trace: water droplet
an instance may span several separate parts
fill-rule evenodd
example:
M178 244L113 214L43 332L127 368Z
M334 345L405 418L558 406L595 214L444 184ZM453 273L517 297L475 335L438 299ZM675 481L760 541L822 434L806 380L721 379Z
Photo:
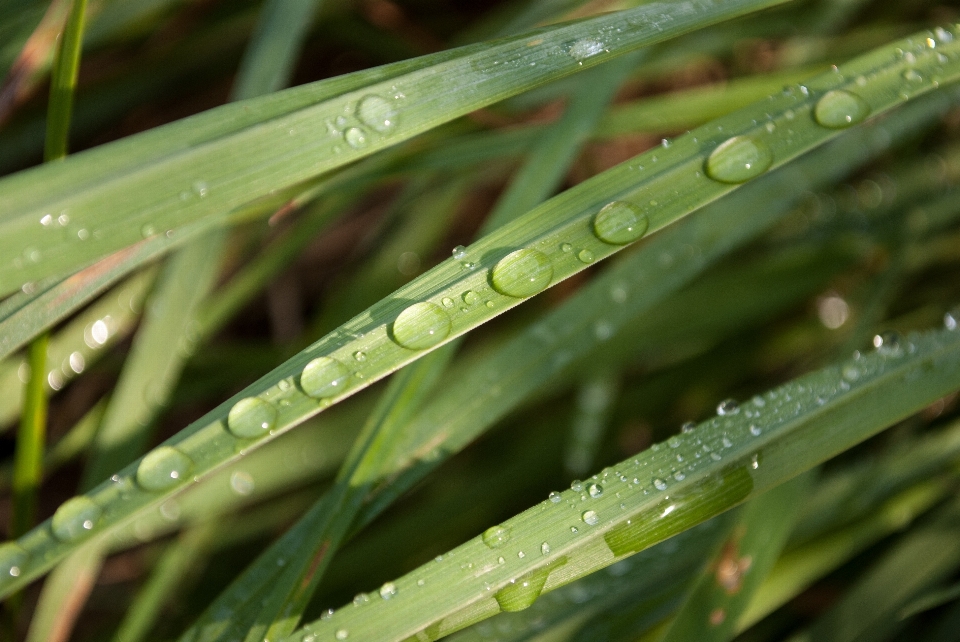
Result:
M560 246L561 251L565 253L567 253L572 252L573 248L573 246L569 243L562 243Z
M603 489L601 485L597 484L590 484L587 488L589 495L594 498L600 498L603 494Z
M823 95L816 104L814 111L814 117L817 123L824 127L835 129L842 129L861 122L869 115L871 110L869 104L859 96L846 90L832 90Z
M365 147L367 143L367 136L361 128L351 127L345 131L344 138L351 147L358 149Z
M370 94L361 99L358 104L356 112L360 121L377 131L382 133L387 132L394 128L397 123L397 112L390 102L379 96Z
M659 478L654 478L653 483L654 487L658 490L663 491L667 489L667 484L663 479Z
M880 354L889 355L893 355L898 354L901 350L900 341L900 337L898 333L893 331L888 331L874 336L872 343Z
M754 454L751 458L750 463L750 467L755 470L759 468L759 456L758 454Z
M592 510L589 510L582 513L582 518L583 522L589 525L595 525L599 522L599 518L596 512Z
M335 638L338 640L346 640L349 636L349 632L345 629L338 629L335 634Z
M537 569L513 580L495 594L495 598L501 610L507 612L516 612L530 607L538 598L549 575L552 571L566 563L566 557L561 557L545 568Z
M522 551L518 551L518 558L522 559L525 558L525 553L521 550Z
M943 322L945 329L952 331L957 330L960 325L960 308L945 313Z
M906 81L917 83L922 82L923 78L915 69L909 69L903 72L902 76Z
M540 549L542 555L547 555L551 552L551 548L549 544L547 542L543 542L541 545Z
M231 474L230 481L230 485L232 490L239 495L244 496L250 495L255 489L255 481L251 474L245 471L235 471Z
M388 582L383 584L379 591L381 598L385 600L389 600L390 599L397 594L397 589L394 583Z
M449 335L451 328L450 319L440 306L427 302L419 302L408 307L397 317L392 326L392 337L400 346L413 350L422 350L435 346Z
M453 307L454 303L453 299L448 297L444 297L441 301L442 305L445 307L449 308Z
M773 164L773 154L767 145L761 141L749 136L736 136L722 143L711 153L706 162L705 170L708 176L720 182L733 184L744 182L765 172Z
M6 543L0 546L0 578L7 577L18 577L25 567L29 557L25 550L13 543Z
M367 357L365 353L361 351L356 351L353 355L354 359L358 362L363 362L365 361Z
M576 492L580 492L583 488L582 482L579 480L572 480L570 488Z
M524 248L510 253L498 262L492 270L491 281L495 290L504 295L519 298L531 296L545 289L550 283L553 277L553 268L549 258L541 252L528 248Z
M463 259L466 255L466 249L463 245L458 245L453 248L452 253L453 258L457 260Z
M694 431L697 425L696 422L690 421L684 423L681 427L681 433L688 433Z
M136 480L140 487L148 491L163 491L185 481L194 464L189 457L178 449L168 446L160 446L147 454L141 461L136 472Z
M576 526L571 526L570 529L571 533L576 534L579 532L579 531Z
M463 293L462 298L463 302L468 305L474 305L479 302L479 294L469 290Z
M510 540L510 529L502 525L499 525L488 528L482 535L482 540L489 548L493 549L498 548Z
M245 438L255 438L263 435L273 427L277 418L277 411L272 405L261 399L254 397L248 397L240 400L232 407L228 415L227 426L231 433L238 437Z
M102 509L90 499L84 496L78 496L68 500L59 507L54 514L51 523L51 530L54 536L61 541L66 542L76 541L90 534L102 516Z
M568 49L568 54L577 61L582 64L582 60L591 57L600 53L604 50L603 44L596 40L589 38L583 38L574 42Z
M614 201L602 208L597 214L593 222L593 230L597 237L604 242L616 245L624 245L640 239L646 232L649 226L649 220L639 207L631 203L620 201Z
M551 491L549 495L548 496L549 500L553 503L559 503L561 500L561 494L555 491Z
M759 436L762 432L761 428L754 424L751 424L749 428L750 433L754 436Z
M727 416L739 413L739 405L735 399L725 399L717 405L717 414L721 416Z
M678 471L674 472L673 476L675 480L679 481L683 481L685 479L685 475L682 471L678 470Z
M350 370L338 360L325 356L312 359L304 368L300 376L300 385L305 394L318 399L334 396L343 392L350 374Z
M583 263L590 263L594 261L594 254L590 250L584 249L577 254L577 258Z
M154 226L150 224L144 224L141 228L141 234L143 238L147 238L152 236L156 234L156 230Z

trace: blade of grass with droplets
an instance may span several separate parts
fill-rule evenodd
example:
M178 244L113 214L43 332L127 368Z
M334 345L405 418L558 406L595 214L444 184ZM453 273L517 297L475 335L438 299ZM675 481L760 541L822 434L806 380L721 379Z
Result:
M835 137L841 131L820 124L836 117L846 126L864 114L860 99L876 114L932 90L931 84L920 83L902 96L904 69L940 64L938 55L948 56L939 80L945 82L960 72L960 64L950 65L954 39L928 54L924 40L895 43L812 80L803 90L797 88L717 121L680 138L664 149L656 149L580 184L468 247L462 258L476 269L466 269L454 260L443 263L268 374L166 442L194 461L197 476L225 464L273 434L281 433L343 397L363 387L511 307L546 286L586 268L585 259L604 259L623 247L623 238L599 224L606 243L592 231L594 218L601 206L613 202L658 200L658 209L644 212L636 205L614 206L614 224L623 216L635 222L619 231L640 237L644 220L653 231L738 187L706 176L702 168L720 178L748 179L740 171L759 173ZM83 508L94 512L100 533L178 490L179 486L156 494L122 484L102 486L62 507L57 523ZM5 582L5 591L27 582L77 545L70 537L57 538L43 525L18 542L34 558L19 577ZM473 304L466 313L447 315L442 299L466 295ZM729 152L742 161L744 135L761 154L740 165L727 163ZM933 113L953 100L952 90L945 88L931 95ZM908 62L891 54L901 48L924 48ZM850 121L833 110L838 100L845 107L860 106ZM851 103L843 88L852 85L861 96ZM130 480L140 462L121 472L120 478ZM567 243L576 245L578 252L564 252ZM357 363L354 353L363 352L366 360ZM811 117L816 105L820 122ZM856 79L870 77L862 87ZM773 135L781 126L784 137ZM720 146L733 135L735 142Z
M294 629L332 556L346 535L372 484L381 474L391 448L403 431L410 416L423 402L444 371L456 348L448 345L404 370L390 383L338 477L338 483L333 490L318 501L304 517L236 580L228 591L210 605L201 621L181 637L185 640L195 638L194 630L202 631L200 640L229 639L246 632L246 640L283 637ZM579 148L635 61L636 54L597 70L586 79L584 96L576 99L558 123L547 130L532 152L522 170L501 199L484 228L489 229L501 226L544 198L554 189ZM347 289L365 296L379 287L369 273L362 273ZM458 200L462 185L453 182L451 194L445 196L444 191L427 197L455 198L443 209L448 212ZM548 161L555 164L553 171L540 171L539 167ZM389 245L383 251L393 264L395 254ZM401 239L405 248L411 243L404 234ZM262 605L257 609L250 608L253 599ZM373 276L383 271L373 263ZM264 587L254 592L250 586Z
M102 358L110 346L127 335L138 320L144 297L155 276L155 270L148 269L111 290L52 335L46 364L47 382L51 393L56 393L68 382ZM27 366L23 359L8 358L0 363L0 389L9 390L10 394L0 396L0 426L8 426L19 412L22 401L21 390L23 371Z
M437 463L436 451L457 452L531 393L595 351L608 339L693 279L717 259L767 228L805 195L806 191L850 173L867 159L884 151L890 142L911 135L943 111L947 103L938 105L918 105L916 114L878 124L881 134L867 130L851 132L839 142L742 189L741 193L705 209L698 217L649 240L646 245L583 288L569 302L493 355L464 373L418 416L397 453L395 467L399 471L417 462L410 472L401 474L366 510L365 522L417 481ZM676 248L683 248L683 260L678 260Z
M0 181L0 191L6 195L0 208L0 251L16 257L0 264L0 293L9 292L25 283L71 270L141 239L144 226L163 231L214 215L344 165L486 105L633 50L726 19L776 4L781 0L685 0L681 2L657 3L560 27L546 28L490 46L472 46L284 92L281 96L231 109L219 108L198 117L84 153L52 169L36 168ZM49 212L70 211L71 227L57 235L37 223Z
M916 334L859 358L806 375L736 407L728 405L725 413L607 470L584 483L543 502L451 551L441 563L433 562L393 582L391 600L374 600L359 608L344 608L328 619L313 622L288 640L300 640L306 636L346 636L361 640L402 640L426 630L429 637L444 635L499 612L526 609L541 594L623 559L790 479L919 410L932 401L960 387L960 331L942 330ZM497 564L498 555L511 559L511 564Z

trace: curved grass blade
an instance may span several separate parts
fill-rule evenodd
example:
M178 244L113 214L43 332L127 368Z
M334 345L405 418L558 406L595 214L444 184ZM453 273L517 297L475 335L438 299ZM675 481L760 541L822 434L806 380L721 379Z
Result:
M235 208L279 189L284 189L388 147L486 105L633 50L721 20L776 4L782 0L688 0L670 3L657 3L564 26L544 29L491 46L461 49L379 69L379 76L389 78L375 83L377 72L368 72L286 92L283 104L275 98L248 107L247 111L218 109L174 127L193 136L176 137L177 129L163 128L80 155L54 169L37 168L0 181L0 252L13 257L0 264L0 293L10 292L24 283L69 271L141 239L144 227L165 231ZM72 226L62 234L53 234L38 223L47 213L68 211ZM299 109L278 114L277 103L288 109L297 102ZM134 161L138 154L149 154L149 158ZM231 116L247 125L231 122ZM159 149L147 150L148 142Z
M803 377L755 398L685 433L606 470L584 483L536 506L496 527L499 538L477 537L435 561L391 583L391 599L373 599L366 605L341 610L328 619L316 621L288 640L314 636L320 639L341 632L358 640L404 640L422 633L434 639L497 613L527 608L541 594L627 557L792 478L918 410L943 395L960 387L960 332L943 330L912 335L898 344ZM498 565L498 555L512 561Z
M597 211L614 200L643 212L653 232L735 189L737 185L707 178L703 167L717 165L715 149L743 151L742 136L761 144L772 153L768 164L761 153L763 169L773 168L838 135L841 130L821 126L811 114L828 92L854 90L875 115L934 89L930 83L919 83L905 93L903 71L930 65L942 70L933 80L944 83L960 75L960 63L951 58L960 41L954 38L936 50L926 48L927 37L936 43L937 33L925 32L916 38L894 43L780 95L697 129L666 147L643 154L573 188L471 245L458 260L447 260L266 375L164 444L190 458L195 478L225 464L276 434L282 433L335 402L516 305L536 290L513 289L510 284L530 268L538 290L557 282L618 251L624 246L601 241L592 228ZM118 473L119 482L104 485L65 505L61 512L84 506L97 513L94 531L103 532L181 489L178 485L160 492L145 491L135 483L138 463ZM39 526L17 543L32 557L19 577L4 581L1 591L9 591L34 577L78 545L76 540L54 537L47 524ZM952 92L944 89L931 96L930 116L954 99ZM466 312L448 311L444 299L463 300ZM893 55L894 50L918 50L908 61ZM519 247L524 251L515 260L496 265ZM657 200L657 210L642 211L650 200ZM312 361L306 385L300 375ZM742 165L750 171L760 167L754 161ZM734 143L719 147L732 137L738 137ZM773 135L779 126L786 135ZM869 78L862 87L856 79ZM564 252L568 244L577 251Z

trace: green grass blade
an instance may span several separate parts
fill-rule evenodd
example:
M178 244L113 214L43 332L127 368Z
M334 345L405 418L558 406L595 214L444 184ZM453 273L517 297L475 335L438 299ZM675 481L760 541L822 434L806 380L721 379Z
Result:
M42 467L43 452L45 447L47 418L46 364L49 339L46 334L31 342L28 354L29 377L24 389L24 401L21 421L18 432L12 483L13 504L11 514L11 534L15 538L24 534L35 524L36 496L43 474Z
M663 642L729 640L737 633L738 620L776 561L797 516L796 511L813 482L814 473L810 472L790 480L750 501L742 510L729 538L725 541L720 555L715 558L708 572L703 574L683 605L674 616L665 635L661 638Z
M556 501L547 500L500 525L503 535L497 540L475 538L447 554L442 562L433 562L393 582L397 594L388 600L374 599L362 607L343 609L328 619L314 622L289 640L299 640L305 635L328 636L343 631L354 639L402 640L426 630L428 638L443 635L504 610L522 610L543 593L607 566L786 481L920 409L960 385L960 332L944 330L912 335L893 346L805 376L750 401L656 447L608 469L578 488L562 492ZM604 485L603 493L587 492L590 484ZM512 560L500 566L498 555Z
M43 592L36 607L25 642L61 642L68 639L73 624L95 583L103 560L103 552L95 541L76 551L52 573L45 583Z
M588 267L585 258L604 259L623 247L601 242L591 229L597 210L614 200L663 203L647 215L650 230L657 230L736 188L706 177L702 169L714 146L732 135L752 135L768 141L773 154L772 168L836 136L838 131L819 126L809 114L825 92L852 85L878 114L929 90L931 85L919 85L916 92L902 95L904 60L890 57L894 49L911 46L906 41L888 46L810 81L804 90L796 88L680 137L666 148L653 150L587 181L553 199L467 248L462 258L444 262L262 378L165 443L182 451L192 462L195 476L225 464L269 437L284 432L333 403L423 355L425 351L406 348L394 341L397 320L403 310L413 307L399 322L412 318L411 329L420 328L418 313L427 310L449 332L425 335L435 348L520 303L524 297L504 295L490 287L490 270L514 248L536 248L552 268L552 284ZM137 463L118 473L122 483L99 487L67 508L90 501L103 511L96 531L103 532L180 489L175 487L160 493L143 491L134 484ZM19 577L5 583L5 591L26 582L75 547L77 543L55 539L43 525L19 541L35 558ZM317 388L320 401L303 393L299 376L306 366L319 357L335 359L340 367L322 360L314 364L323 373L323 364L346 372L333 378L331 389ZM448 315L442 300L460 298L468 291L478 293L478 301L463 313ZM927 102L930 117L952 101L952 93L942 89ZM791 138L774 136L768 132L767 123L794 132ZM959 70L945 63L943 81ZM926 63L929 56L921 51L912 64ZM871 77L862 88L856 80L862 73ZM960 45L956 39L944 45L942 53ZM412 334L410 346L427 347ZM575 252L564 252L565 243L577 248ZM512 269L494 270L512 277ZM459 262L471 263L474 269L466 268Z
M644 46L729 18L775 4L779 0L742 0L720 3L709 0L687 0L677 3L657 3L556 28L549 28L476 51L470 48L432 56L431 60L444 60L418 71L401 72L425 63L421 60L380 69L379 74L389 79L375 83L376 71L326 82L316 86L284 92L283 98L245 105L247 111L219 109L171 128L163 128L73 158L53 169L37 168L0 181L0 252L13 257L0 265L0 293L10 292L22 284L76 268L143 238L145 228L163 231L230 210L277 190L289 187L383 149L481 107ZM71 227L56 238L38 223L48 212L70 212ZM347 107L354 116L343 116ZM316 103L318 94L327 98Z
M67 154L74 95L76 89L87 4L86 0L72 0L65 24L58 40L58 47L55 55L52 73L45 148L44 155L47 162L64 158Z

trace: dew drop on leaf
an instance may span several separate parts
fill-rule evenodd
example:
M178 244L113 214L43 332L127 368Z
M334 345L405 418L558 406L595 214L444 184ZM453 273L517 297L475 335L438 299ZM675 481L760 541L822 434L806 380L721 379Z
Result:
M378 132L385 133L393 129L397 123L397 112L389 101L375 94L371 94L361 99L358 104L356 114L360 121L369 126Z
M531 296L545 289L550 283L553 277L553 269L550 259L542 253L536 250L525 248L510 253L498 262L494 267L491 274L491 281L495 290L503 295L519 298Z
M13 543L7 543L0 546L0 580L6 577L18 577L25 567L29 557L25 550Z
M304 393L314 398L320 399L337 395L345 389L350 372L348 368L338 360L325 356L321 356L310 361L304 368L300 376L300 385ZM366 358L362 353L357 353L363 355L363 359L355 357L359 362Z
M843 90L832 90L823 95L816 104L814 108L814 117L817 123L824 127L835 129L842 129L860 123L869 115L871 110L869 104L861 97L851 92Z
M55 512L51 521L51 531L58 540L65 542L74 542L88 535L96 526L102 515L102 509L88 497L78 496L65 501Z
M189 457L178 449L168 446L160 446L147 454L141 461L136 472L136 480L139 486L145 490L157 492L165 490L183 482L192 469L193 463Z
M440 306L429 302L419 302L408 307L397 317L392 326L392 337L400 346L413 350L422 350L435 346L449 335L451 328L450 319Z
M227 426L231 433L240 438L254 438L266 434L275 424L277 417L277 410L265 400L254 397L239 400L230 410L227 420Z
M763 174L773 164L773 154L769 147L761 141L750 136L735 136L722 143L711 153L706 162L705 171L709 177L719 182L735 184L744 182Z
M623 201L614 201L602 208L595 217L593 223L593 231L600 240L610 244L619 245L624 245L640 239L646 232L649 226L649 221L647 217L637 205Z
M595 525L599 522L599 518L596 512L592 510L588 510L581 515L583 522L589 525Z
M492 549L499 548L509 541L510 537L510 532L509 528L502 525L498 525L488 528L482 535L482 540L486 546Z
M594 498L600 498L603 494L603 487L599 484L590 484L587 488L589 495Z

